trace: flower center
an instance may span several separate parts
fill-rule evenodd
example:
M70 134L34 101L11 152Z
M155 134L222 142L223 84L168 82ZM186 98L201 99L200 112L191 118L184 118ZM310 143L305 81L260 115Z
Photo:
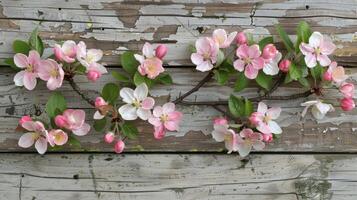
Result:
M209 52L205 52L203 55L204 60L209 60L210 58L210 53Z
M27 72L34 72L34 67L30 64L29 64L26 69Z
M160 119L163 123L164 122L168 121L168 115L167 114L162 114L164 115L161 115Z
M50 76L55 77L57 77L59 74L57 70L56 69L52 69L50 72Z
M248 58L244 58L244 62L247 64L250 64L252 62L251 58L247 57Z
M271 121L271 117L267 115L267 116L264 117L263 121L266 123L270 121Z
M32 132L32 136L33 140L37 140L40 136L40 134L36 132Z
M139 108L141 104L139 100L135 99L132 104L134 107Z
M228 134L227 134L224 136L224 140L227 141L232 141L232 135Z
M315 49L315 54L318 55L321 53L321 49L319 47Z

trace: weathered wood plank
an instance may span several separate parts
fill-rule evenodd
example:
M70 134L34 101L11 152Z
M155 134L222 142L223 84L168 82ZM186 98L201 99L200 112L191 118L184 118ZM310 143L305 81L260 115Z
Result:
M175 155L159 154L128 154L124 155L102 154L51 154L44 156L32 154L0 154L0 172L2 180L0 194L8 199L20 199L24 200L41 199L49 199L55 196L57 200L98 199L174 199L234 199L271 200L340 199L352 200L357 198L356 186L357 182L356 170L357 156L355 155L252 155L250 160L241 161L234 155L182 154Z
M297 23L301 20L306 20L311 23L312 28L331 35L339 48L336 52L336 59L344 64L351 65L356 64L355 60L357 56L356 39L356 31L357 23L356 18L357 0L338 2L332 0L318 1L306 0L282 1L255 0L249 2L242 0L237 1L229 0L223 0L219 2L210 0L196 1L139 1L100 0L96 1L86 0L75 1L53 0L34 0L30 1L24 0L15 1L9 0L0 1L0 28L1 32L0 59L12 56L11 43L15 38L25 39L35 26L39 25L46 43L50 46L56 41L69 39L86 41L90 47L105 49L105 61L110 64L118 64L118 54L127 49L136 50L140 49L144 41L149 41L153 43L167 43L170 51L166 59L169 65L190 65L188 48L199 36L208 35L216 28L221 27L231 31L240 31L247 28L253 30L256 38L270 34L275 35L274 25L280 23L285 27L289 34L293 34Z
M270 144L265 151L290 151L309 152L313 151L336 152L357 152L357 133L357 111L343 113L338 107L336 113L329 113L325 119L317 123L309 116L301 122L300 115L302 108L300 104L308 99L298 99L287 102L275 101L269 102L270 105L283 106L283 113L279 120L284 128L284 132L281 138ZM152 135L152 128L142 123L138 123L141 134L137 140L128 141L127 151L205 151L214 152L223 150L223 144L214 142L211 138L210 133L212 129L212 119L221 114L209 106L180 106L179 108L185 115L179 132L170 134L171 136L159 141L155 140ZM21 134L13 132L18 120L23 114L39 115L40 118L48 120L43 112L49 93L44 84L40 84L35 90L30 92L14 86L12 80L14 73L7 68L1 68L0 73L0 151L34 151L30 149L20 149L17 145L17 141ZM164 102L175 99L180 93L188 90L196 84L202 77L202 73L189 68L168 68L169 73L173 76L174 84L170 86L157 86L151 92L158 102ZM226 86L219 86L211 81L196 93L188 98L189 100L208 101L226 99L233 90ZM112 151L112 146L102 143L103 133L97 133L93 131L88 135L81 138L84 150L93 151ZM60 90L67 98L69 107L86 109L88 118L89 122L94 110L75 93L71 89L67 83ZM95 99L97 93L106 82L114 81L110 75L105 75L96 83L89 83L84 76L75 79L82 89ZM326 90L324 98L338 106L337 99L341 97L335 89ZM284 95L305 91L300 88L296 88L292 85L278 90L275 94ZM258 94L257 88L251 87L238 94L253 98ZM354 82L357 77L356 69L349 69ZM65 151L77 151L66 146Z

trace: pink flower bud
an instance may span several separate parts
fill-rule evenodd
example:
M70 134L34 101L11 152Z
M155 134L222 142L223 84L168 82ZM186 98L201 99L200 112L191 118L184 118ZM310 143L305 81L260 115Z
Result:
M323 75L323 79L326 81L332 81L332 73L328 71L326 71Z
M113 132L109 132L107 133L106 133L104 137L104 141L109 144L113 142L115 138L115 136Z
M119 154L120 153L122 153L125 147L125 143L121 140L119 140L115 143L114 147L114 151Z
M264 47L262 57L265 59L271 59L275 57L278 52L274 44L268 44Z
M67 120L64 116L60 115L57 115L55 118L55 124L59 127L63 128L64 127L68 124L67 121Z
M282 60L279 64L279 69L283 72L287 73L289 70L291 63L291 61L287 59Z
M19 121L19 125L21 125L25 122L28 121L32 121L32 118L30 116L26 115L24 117L23 115Z
M228 124L228 122L226 118L222 117L217 117L219 118L215 118L213 121L214 125L224 125Z
M258 125L258 123L262 121L263 116L262 114L258 112L254 112L254 114L253 112L249 118L250 123L253 125Z
M88 81L89 80L93 82L94 82L101 77L101 73L100 73L97 71L93 70L89 70L87 74Z
M236 43L239 45L247 44L247 38L244 32L239 32L236 37Z
M95 107L98 108L98 107L108 105L108 103L101 97L97 97L95 100Z
M264 142L268 142L268 143L273 141L273 135L271 134L262 134L263 140Z
M339 89L340 91L344 96L344 97L351 98L354 96L354 89L355 89L353 84L351 83L343 83L340 87Z
M160 59L162 60L162 59L166 54L168 50L168 47L167 49L166 45L161 44L159 45L158 46L155 51L155 56Z
M340 105L343 110L346 111L351 111L354 107L355 109L355 103L353 99L352 98L348 98L347 97L343 98L340 102Z

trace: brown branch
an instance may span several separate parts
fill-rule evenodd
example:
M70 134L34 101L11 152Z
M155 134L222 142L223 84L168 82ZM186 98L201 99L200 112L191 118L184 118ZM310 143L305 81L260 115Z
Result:
M80 95L82 99L83 99L89 104L94 107L95 107L95 103L94 100L93 100L84 93L83 93L79 87L74 81L72 77L66 77L66 79L69 83L75 92Z
M207 82L212 78L214 74L213 71L210 71L197 85L187 92L182 95L175 100L171 102L174 102L172 103L178 104L182 102L186 97L197 91Z

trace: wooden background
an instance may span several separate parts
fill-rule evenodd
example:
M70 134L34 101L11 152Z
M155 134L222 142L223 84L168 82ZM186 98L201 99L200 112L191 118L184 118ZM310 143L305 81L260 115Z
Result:
M40 156L31 149L22 149L17 146L17 141L21 134L13 132L19 118L25 114L45 117L44 108L49 92L43 83L31 92L15 87L13 80L14 72L5 66L0 68L0 194L6 199L27 199L31 200L54 199L62 200L91 199L247 199L356 199L357 163L357 110L343 114L338 106L339 93L333 89L326 91L325 97L338 108L318 123L309 116L302 120L300 116L302 109L299 105L308 99L298 99L286 102L272 101L268 105L279 105L284 109L279 121L285 129L281 138L268 145L264 151L253 153L249 158L242 160L237 154L225 155L223 144L214 142L210 135L212 128L212 118L220 114L209 106L180 106L184 119L180 131L158 141L153 138L152 129L143 123L137 123L141 132L138 139L127 142L126 154L120 155L112 154L112 146L102 142L103 133L92 132L81 138L83 149L68 147L61 151ZM357 0L336 1L330 0L321 1L297 0L293 1L279 0L264 1L224 0L122 1L100 0L0 0L0 59L12 56L11 42L16 39L26 39L31 31L38 25L45 43L49 47L57 41L68 40L85 41L89 47L104 49L109 71L120 70L119 55L127 49L139 51L145 41L168 44L169 50L166 60L166 67L175 82L172 86L159 86L151 91L158 101L165 102L192 88L205 74L194 70L189 58L188 46L201 36L210 34L215 28L223 28L229 31L252 30L256 38L275 34L274 25L280 23L294 39L295 26L302 20L308 21L314 29L331 36L338 47L333 58L347 68L353 81L357 82ZM193 95L188 100L206 101L227 99L233 89L210 82ZM96 83L87 83L85 76L74 79L86 93L94 98L105 83L115 81L110 75L105 75ZM69 102L69 107L86 109L89 120L94 111L66 84L60 89ZM293 85L277 89L278 95L287 95L304 90ZM259 90L254 85L238 94L250 97L257 96ZM50 49L46 48L46 54L50 54Z

